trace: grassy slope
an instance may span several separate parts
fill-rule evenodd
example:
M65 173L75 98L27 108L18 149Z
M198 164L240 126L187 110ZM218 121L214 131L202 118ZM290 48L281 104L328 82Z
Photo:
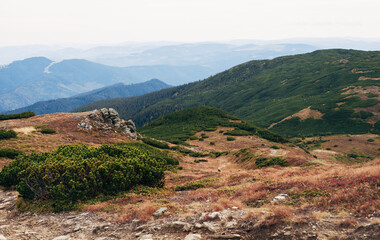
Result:
M139 132L150 137L154 137L154 138L168 141L174 143L182 143L199 131L216 130L216 126L222 126L235 127L236 130L243 130L247 134L257 135L272 141L281 142L286 142L286 140L280 136L269 131L261 129L251 124L243 122L230 122L230 120L239 120L235 117L230 115L222 110L206 106L200 106L175 112L155 120L147 124L143 127L139 129Z
M252 61L237 66L205 80L129 99L115 99L98 102L85 106L79 110L103 107L115 107L124 118L131 118L140 126L152 120L179 109L202 105L208 105L222 109L240 118L254 123L262 127L266 127L309 106L326 114L329 119L322 119L318 124L319 128L313 128L298 122L284 122L276 126L273 130L291 136L300 135L311 135L317 133L360 133L368 132L372 126L359 118L354 119L353 108L358 105L376 104L377 100L367 103L355 98L348 101L342 93L344 88L350 86L380 86L380 82L376 80L358 80L360 76L376 78L380 76L380 55L378 51L369 52L350 50L321 50L306 54L281 57L271 60ZM344 112L332 110L338 107L336 102L348 102L339 108ZM351 71L354 69L371 72L360 74ZM290 131L281 125L289 125L294 127Z

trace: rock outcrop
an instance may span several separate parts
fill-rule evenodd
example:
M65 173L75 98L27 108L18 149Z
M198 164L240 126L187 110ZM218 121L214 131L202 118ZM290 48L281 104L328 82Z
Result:
M134 122L131 120L125 121L127 120L120 119L118 112L112 108L106 109L108 108L103 108L99 110L94 110L87 115L85 119L78 123L78 127L85 130L111 130L115 131L120 132L127 135L133 139L137 139L138 135Z

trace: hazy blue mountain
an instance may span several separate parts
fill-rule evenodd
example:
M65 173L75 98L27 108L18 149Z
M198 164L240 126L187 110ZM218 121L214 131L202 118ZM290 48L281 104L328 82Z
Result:
M136 84L126 85L122 83L116 84L84 93L68 98L62 98L54 100L45 101L41 101L29 106L17 109L12 111L6 112L8 114L18 113L28 111L32 111L38 114L45 114L59 112L69 112L81 106L95 101L107 99L112 98L116 98L137 96L170 87L171 86L157 79L153 79L146 82Z
M121 82L129 84L137 83L146 81L150 79L157 78L172 85L176 85L206 78L214 73L210 68L199 66L167 66L163 65L151 66L119 67L108 66L80 59L64 60L60 62L55 62L43 57L36 57L20 61L16 61L6 66L0 67L0 111L10 110L20 108L41 101L74 96L74 95Z
M238 45L221 43L195 43L191 44L187 44L164 46L122 56L113 55L101 56L91 60L104 64L116 66L141 65L155 65L159 64L172 65L200 65L210 67L217 73L231 67L244 62L255 59L268 59L285 55L290 55L309 52L316 50L315 46L302 44L273 44L269 45L243 44Z

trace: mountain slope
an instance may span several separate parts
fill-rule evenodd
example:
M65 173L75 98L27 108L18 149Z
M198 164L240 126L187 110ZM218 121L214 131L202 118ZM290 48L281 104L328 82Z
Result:
M376 51L367 52L363 51L335 49L331 50L322 50L307 54L281 57L271 60L252 61L242 64L202 81L164 90L139 97L127 99L108 100L90 104L79 109L80 110L103 107L114 107L126 118L131 118L140 126L156 118L179 109L202 105L207 105L222 109L240 118L254 123L262 127L268 127L308 107L322 114L322 119L309 118L319 124L315 125L297 118L293 118L277 124L272 130L290 136L339 133L362 133L370 131L372 127L371 122L355 113L360 108L368 108L363 112L371 112L374 122L378 118L379 100L379 94L362 97L344 94L349 88L361 87L364 91L367 86L379 87L380 67L380 52ZM293 131L288 131L280 126L293 125Z
M11 110L32 104L38 101L69 97L88 91L118 83L137 83L145 81L149 79L158 78L170 84L176 85L179 79L183 82L195 81L210 76L212 72L209 68L201 66L152 66L120 67L113 67L78 59L66 60L59 62L54 62L46 58L40 57L38 58L32 58L21 61L16 61L7 66L0 67L0 82L1 86L0 93L0 111Z
M237 135L241 136L252 135L256 135L271 141L278 142L286 142L288 141L284 138L267 130L261 129L251 124L244 122L233 116L219 109L206 106L197 107L181 110L167 115L151 122L139 129L139 132L147 136L175 143L182 143L187 140L197 132L204 131L215 131L218 126L235 128L235 130L225 133L227 135Z
M160 90L171 86L157 79L153 79L146 82L128 85L121 83L87 92L68 98L62 98L53 100L45 101L41 101L29 106L6 112L7 114L11 114L29 111L33 111L36 115L44 114L60 112L69 112L83 105L96 101L112 98L116 98L136 96Z

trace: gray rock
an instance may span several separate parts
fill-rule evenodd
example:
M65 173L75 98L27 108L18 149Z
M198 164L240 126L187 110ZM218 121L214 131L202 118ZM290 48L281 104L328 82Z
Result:
M183 229L185 231L190 231L192 226L191 224L185 222L179 221L176 221L172 222L169 226L173 228L179 229Z
M186 236L184 240L201 240L202 238L200 234L190 234Z
M154 212L153 215L154 216L158 217L163 215L166 210L167 212L167 207L161 207L161 208Z
M93 111L83 120L78 124L78 128L86 130L90 130L95 129L100 130L107 131L111 130L117 132L121 132L126 135L133 139L137 139L139 135L136 131L136 127L132 120L126 121L120 118L118 113L115 109L111 108L107 109L108 108L101 108L103 109Z

